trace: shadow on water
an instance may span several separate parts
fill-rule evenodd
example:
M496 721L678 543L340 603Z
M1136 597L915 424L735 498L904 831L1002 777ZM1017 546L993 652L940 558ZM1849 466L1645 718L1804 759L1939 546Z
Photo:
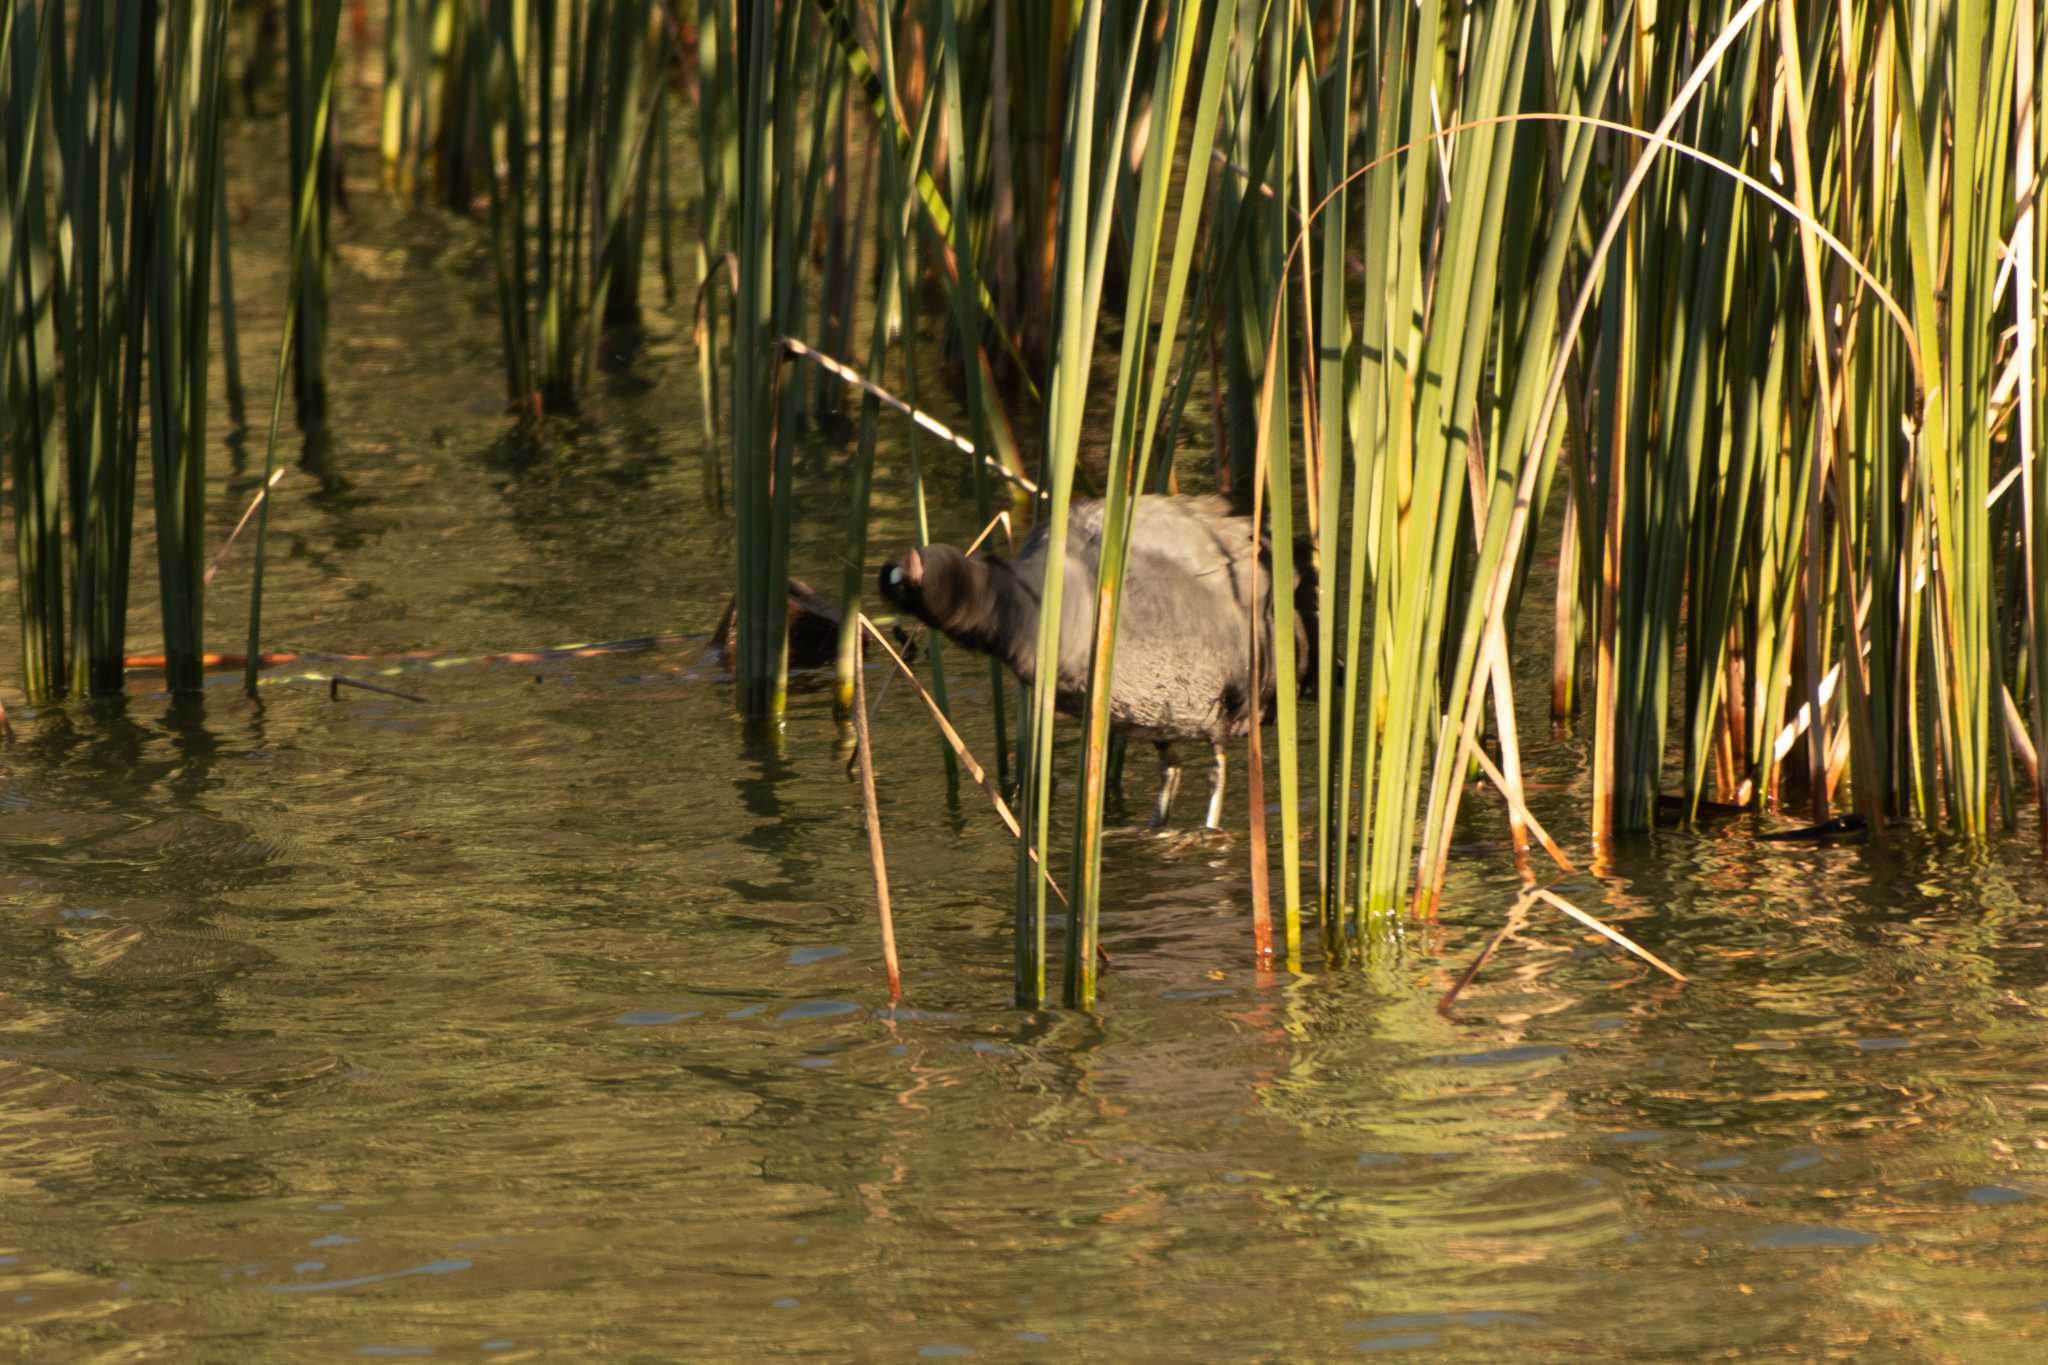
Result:
M214 773L222 743L207 721L208 698L203 694L160 694L156 697L104 697L46 709L36 716L17 753L28 762L19 766L47 777L62 775L67 795L89 793L111 804L142 792L160 794L169 804L184 809L202 808L204 796L219 785ZM259 717L252 717L247 738L259 749L263 743ZM147 719L147 709L160 703L163 709L156 720Z

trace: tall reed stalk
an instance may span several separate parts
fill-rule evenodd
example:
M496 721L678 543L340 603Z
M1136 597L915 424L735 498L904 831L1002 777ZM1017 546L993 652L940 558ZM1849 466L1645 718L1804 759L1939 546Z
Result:
M1155 64L1151 111L1162 129L1179 128L1197 51L1205 47L1208 55L1194 103L1192 136L1180 185L1175 237L1163 244L1179 139L1157 134L1148 139L1130 237L1124 317L1145 319L1157 318L1157 329L1133 325L1124 329L1108 455L1102 551L1098 567L1090 682L1077 817L1074 884L1080 889L1069 908L1066 942L1066 1003L1089 1008L1095 999L1101 895L1101 849L1110 731L1109 695L1114 673L1116 633L1136 502L1145 486L1171 373L1171 355L1197 254L1196 239L1226 78L1224 59L1235 6L1230 0L1212 6L1205 34L1201 4L1185 0L1169 11L1162 49ZM1164 254L1165 278L1157 279Z
M167 683L173 691L197 690L201 682L203 649L208 390L214 217L219 200L214 181L220 174L226 3L188 3L169 4L161 37L165 80L157 150L162 157L155 204L155 240L150 269L155 291L150 314L151 437L157 550L162 601Z
M65 565L61 505L65 470L58 453L59 421L56 393L56 269L47 204L45 125L48 84L63 45L63 15L58 8L19 1L8 7L1 44L7 55L6 149L11 213L7 242L6 303L0 310L0 341L5 343L9 460L15 530L25 689L33 699L61 695L67 688Z
M743 6L737 37L741 120L732 424L736 535L737 635L735 670L740 712L752 722L779 722L786 696L786 616L783 604L792 491L774 445L774 380L778 359L778 269L793 268L791 234L778 228L788 220L793 174L791 125L798 114L794 55L799 24L795 12L760 4Z
M467 212L485 157L479 118L481 68L469 45L480 0L390 0L386 8L380 146L385 184L403 195L437 198L452 211Z
M1103 29L1121 6L1109 4L1084 8L1068 75L1057 244L1053 267L1055 339L1047 391L1047 422L1038 483L1047 493L1044 562L1051 566L1064 564L1067 523L1079 447L1107 243L1112 218L1119 139L1109 139L1105 169L1096 170L1098 126L1119 127L1130 103L1128 80L1108 90L1112 107L1098 115L1098 95L1111 77L1102 66ZM1028 693L1020 738L1022 827L1015 884L1016 998L1020 1005L1035 1006L1045 999L1046 887L1035 866L1049 866L1055 668L1040 668ZM1036 658L1058 659L1065 574L1047 571L1041 590Z

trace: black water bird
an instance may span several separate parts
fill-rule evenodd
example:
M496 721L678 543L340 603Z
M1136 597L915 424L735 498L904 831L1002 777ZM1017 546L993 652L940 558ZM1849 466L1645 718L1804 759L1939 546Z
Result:
M1165 823L1182 773L1172 745L1179 741L1206 741L1214 758L1206 826L1219 827L1225 770L1224 742L1250 729L1248 607L1260 603L1261 715L1269 715L1275 692L1272 666L1273 622L1268 545L1221 498L1158 496L1138 500L1121 606L1110 701L1111 727L1133 738L1152 741L1161 757L1161 783L1153 820ZM938 544L912 550L880 571L881 596L968 649L997 657L1027 684L1034 679L1048 532L1040 524L1011 561ZM1059 709L1078 715L1085 705L1103 514L1099 501L1072 504L1066 542L1056 692ZM1315 580L1306 546L1296 546L1294 581L1296 685L1314 676Z

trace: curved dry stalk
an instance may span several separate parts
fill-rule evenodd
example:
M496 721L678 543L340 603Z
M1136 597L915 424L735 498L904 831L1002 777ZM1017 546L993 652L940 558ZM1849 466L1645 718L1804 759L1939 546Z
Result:
M1524 122L1570 124L1636 138L1652 144L1649 150L1669 152L1697 162L1725 176L1801 224L1870 291L1898 327L1914 376L1915 424L1925 404L1924 368L1919 343L1903 307L1872 271L1842 241L1792 199L1725 160L1667 136L1694 90L1690 80L1678 103L1655 131L1595 116L1554 111L1524 111L1457 123L1392 148L1346 175L1309 212L1286 257L1289 268L1306 243L1308 230L1332 201L1363 177L1418 147L1474 129ZM1611 238L1603 238L1592 256L1571 317L1561 336L1575 336L1597 287L1599 269L1612 245ZM1751 0L1751 4L1702 60L1701 77L1763 0ZM1533 432L1547 432L1561 394L1561 379L1549 389ZM1267 367L1261 390L1261 416L1270 415L1271 362L1278 353L1269 329ZM1632 177L1609 223L1617 234L1637 186ZM1646 176L1651 160L1647 154L1636 163ZM1272 320L1277 322L1285 298L1276 301ZM1560 347L1560 363L1570 348Z
M711 340L708 306L710 290L722 273L727 278L736 306L739 295L738 256L729 250L710 263L694 294L692 338L697 357L701 401L703 405L703 431L707 458L711 455L717 439L717 360ZM710 468L717 469L717 461L710 461Z
M1925 407L1926 379L1918 337L1899 302L1849 248L1799 203L1711 153L1674 140L1670 135L1706 81L1767 0L1748 0L1703 52L1654 130L1589 115L1537 110L1497 115L1446 126L1393 148L1347 174L1305 214L1282 265L1283 281L1304 248L1316 219L1354 183L1390 161L1424 145L1438 145L1464 131L1523 122L1570 124L1636 138L1649 144L1622 187L1585 270L1570 313L1559 330L1559 345L1530 434L1531 450L1523 460L1501 550L1481 599L1486 618L1501 619L1528 526L1535 484L1541 467L1537 449L1552 427L1576 343L1607 258L1633 203L1656 163L1656 152L1669 152L1695 161L1725 176L1798 222L1804 235L1838 257L1881 304L1898 329L1913 376L1913 411L1907 415L1908 426L1916 426ZM1276 292L1267 329L1266 362L1259 393L1253 480L1255 509L1261 498L1272 430L1280 324L1287 301L1284 287ZM1461 735L1473 730L1493 673L1489 668L1474 668L1450 719ZM1448 855L1448 823L1436 848L1422 851L1425 862L1440 865ZM1255 910L1265 902L1258 851L1253 856ZM1255 808L1253 843L1263 849L1263 822ZM1418 877L1418 898L1436 877ZM1258 688L1256 655L1252 688Z
M729 281L731 288L736 294L739 288L739 264L737 253L727 251L711 263L696 291L693 313L692 335L694 343L701 355L708 355L709 347L707 315L707 303L709 291L723 270Z
M1475 600L1482 620L1502 618L1527 530L1540 468L1540 446L1553 424L1573 351L1606 260L1653 165L1655 151L1670 149L1717 169L1794 216L1865 280L1904 333L1913 330L1896 302L1852 253L1796 204L1719 159L1672 141L1669 135L1711 73L1745 27L1761 11L1765 0L1749 0L1704 52L1648 140L1652 144L1637 161L1615 202L1587 267L1569 315L1559 331L1560 341L1518 478L1503 545L1483 595ZM1463 696L1454 704L1463 718L1461 728L1471 728L1486 691L1485 673L1475 668L1463 684ZM1917 425L1925 405L1925 375L1917 340L1908 338L1905 349L1913 369L1914 412L1906 419L1909 427ZM1642 137L1640 130L1587 116L1546 116L1561 121L1577 121ZM1446 828L1429 856L1438 866L1448 858L1448 832Z

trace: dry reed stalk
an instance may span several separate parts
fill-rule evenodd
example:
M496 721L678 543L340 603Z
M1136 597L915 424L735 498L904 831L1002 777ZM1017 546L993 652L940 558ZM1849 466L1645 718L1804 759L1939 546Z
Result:
M2001 686L2001 701L2003 718L2009 740L2027 772L2030 783L2039 791L2041 782L2040 767L2036 747L2025 728L2024 721L2009 688Z
M844 383L860 390L911 419L916 424L971 457L978 453L973 442L950 429L935 418L870 381L851 366L792 337L781 337L777 343L793 355L808 360ZM991 456L980 455L983 467L1034 497L1040 494L1039 486L1024 476L1009 469Z
M902 996L899 962L895 940L885 852L875 787L863 668L855 668L856 699L853 709L868 848L875 882L880 933L891 1004L900 1004Z
M1548 888L1531 887L1524 890L1510 909L1506 921L1487 941L1468 968L1439 1000L1437 1010L1447 1015L1458 998L1505 939L1522 926L1530 909L1539 901L1547 903L1631 953L1678 982L1685 983L1686 977L1641 946Z
M1519 785L1512 782L1475 743L1467 749L1510 805L1511 819L1527 829L1564 872L1569 873L1577 870L1523 801ZM1527 859L1525 854L1518 864L1528 876Z
M1536 890L1535 895L1582 924L1610 940L1676 981L1684 983L1688 978L1627 937L1547 888Z

